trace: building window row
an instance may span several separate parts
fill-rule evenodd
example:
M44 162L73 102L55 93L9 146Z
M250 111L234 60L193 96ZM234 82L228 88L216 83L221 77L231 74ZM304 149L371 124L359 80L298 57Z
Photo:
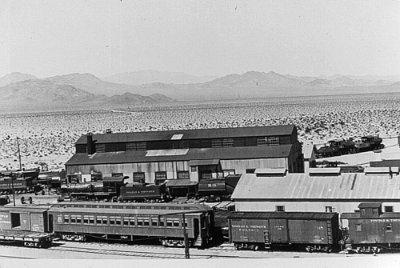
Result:
M288 144L292 142L290 136L266 136L264 137L247 137L225 138L190 140L182 140L178 141L174 140L169 141L169 140L162 141L124 142L98 143L95 144L96 152L134 151L139 151L163 149L201 148L214 148L237 147L249 146L268 145ZM76 153L87 153L87 144L76 144Z

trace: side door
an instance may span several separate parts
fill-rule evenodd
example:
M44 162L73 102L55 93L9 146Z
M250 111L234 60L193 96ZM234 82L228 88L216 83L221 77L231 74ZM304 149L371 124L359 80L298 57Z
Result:
M271 243L288 243L288 231L287 220L285 219L270 219L269 222L269 226Z

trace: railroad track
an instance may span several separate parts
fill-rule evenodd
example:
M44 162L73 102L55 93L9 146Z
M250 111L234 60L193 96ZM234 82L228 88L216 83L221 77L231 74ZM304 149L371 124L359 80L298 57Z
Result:
M131 257L146 258L176 259L185 259L184 248L175 249L177 248L166 248L162 246L147 246L139 245L141 246L131 245L118 245L116 249L114 244L112 249L106 245L108 244L88 243L80 243L76 245L62 244L48 249L46 250L59 251L72 252L92 254L98 254L112 256L116 257L121 256ZM192 250L190 254L191 258L201 259L220 258L238 258L241 256L229 254L213 254L209 252L200 252ZM99 247L99 248L91 247L91 245ZM167 250L172 250L177 252L171 252ZM221 249L217 249L217 251L221 251ZM216 250L213 247L212 250ZM178 252L177 250L182 251Z

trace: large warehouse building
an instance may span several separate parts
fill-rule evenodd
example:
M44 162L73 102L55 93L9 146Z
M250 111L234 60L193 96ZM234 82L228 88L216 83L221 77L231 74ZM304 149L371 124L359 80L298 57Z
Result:
M119 175L128 176L130 181L153 183L157 183L167 180L178 179L196 182L202 179L220 178L230 174L240 174L251 173L260 168L283 168L292 173L303 172L304 164L301 146L297 138L297 130L294 125L281 126L252 127L207 129L159 131L124 133L90 134L81 136L76 143L76 152L66 164L66 171L68 177L78 174L86 175L91 174L100 174L104 177Z
M339 168L311 168L309 173L297 174L288 174L284 172L274 174L263 171L258 171L254 174L246 174L241 177L232 195L237 211L279 211L320 212L352 212L358 209L358 205L362 202L381 202L385 212L400 212L400 181L399 168L365 168L364 173L341 173Z

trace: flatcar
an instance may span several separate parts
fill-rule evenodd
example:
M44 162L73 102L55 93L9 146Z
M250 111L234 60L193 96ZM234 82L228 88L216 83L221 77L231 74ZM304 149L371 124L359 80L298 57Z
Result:
M379 252L383 249L388 248L400 248L400 213L390 212L382 212L382 203L361 203L359 206L359 211L350 213L342 213L341 216L342 226L348 227L346 243L358 252Z
M212 239L214 222L212 209L207 206L201 205L192 205L184 204L178 205L157 203L151 204L99 203L75 203L55 204L48 211L50 219L53 219L53 232L62 239L80 241L85 241L88 237L100 239L107 239L123 241L131 241L142 240L145 238L158 238L164 246L184 246L184 240L183 227L185 224L190 246L199 247L207 246Z
M264 249L268 249L281 246L290 245L304 248L308 251L324 251L329 252L337 247L340 237L338 213L297 212L232 212L228 217L229 226L230 242L234 244L237 249L251 249L255 250Z

